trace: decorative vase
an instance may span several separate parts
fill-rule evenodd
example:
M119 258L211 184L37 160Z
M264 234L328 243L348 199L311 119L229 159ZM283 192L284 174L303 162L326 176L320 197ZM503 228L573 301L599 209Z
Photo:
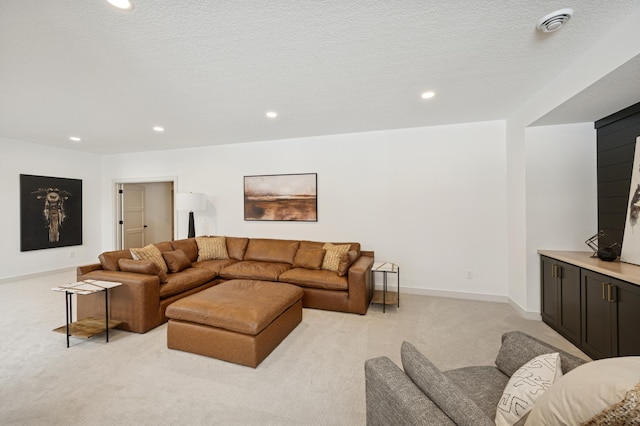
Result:
M610 261L615 261L617 259L617 255L616 251L612 248L599 248L597 252L597 257L602 260L605 261L612 262Z

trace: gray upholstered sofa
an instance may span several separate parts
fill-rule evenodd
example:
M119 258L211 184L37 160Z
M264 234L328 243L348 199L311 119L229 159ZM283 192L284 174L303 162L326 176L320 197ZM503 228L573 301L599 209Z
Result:
M498 405L511 375L527 362L540 355L556 352L560 353L561 367L564 374L587 361L581 359L521 332L506 332L502 337L502 344L495 362L495 366L472 366L441 372L411 344L404 342L401 351L404 372L387 357L376 358L365 361L367 425L495 425L494 421Z

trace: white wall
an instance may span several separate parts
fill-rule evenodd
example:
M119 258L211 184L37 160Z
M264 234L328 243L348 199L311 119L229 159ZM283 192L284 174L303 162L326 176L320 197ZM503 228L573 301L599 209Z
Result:
M526 225L527 239L527 311L540 311L540 261L537 253L538 249L589 251L584 241L597 232L597 160L596 149L597 135L592 122L579 124L536 127L526 129L526 149L527 153L526 176L527 221Z
M539 311L538 279L531 281L533 277L528 239L532 237L527 231L527 215L526 182L524 176L527 165L525 130L532 123L564 103L640 53L640 45L636 41L640 36L640 28L637 24L640 17L640 9L637 9L599 41L595 43L573 63L556 76L518 108L507 119L507 163L508 187L507 191L508 207L508 288L509 298L518 306L524 310ZM574 222L567 222L564 232L573 228Z
M307 239L326 241L360 241L364 250L374 250L377 259L395 261L401 266L402 286L408 290L433 290L506 296L506 186L505 127L502 121L316 137L136 154L104 156L102 187L104 224L113 223L113 181L120 179L137 179L178 176L177 192L187 191L208 193L208 212L196 213L196 234L219 234L237 236ZM318 222L244 222L243 217L243 176L282 173L318 173ZM103 250L112 249L114 242L114 226L104 226L103 231ZM187 215L180 212L178 218L178 237L186 237Z
M100 230L101 226L100 162L98 156L68 150L58 149L30 143L0 138L0 191L3 201L0 211L0 222L2 226L2 237L0 241L2 265L0 269L0 279L71 267L96 261L101 244ZM27 174L65 178L82 179L83 183L83 245L20 252L20 227L19 174ZM69 257L72 251L75 257Z

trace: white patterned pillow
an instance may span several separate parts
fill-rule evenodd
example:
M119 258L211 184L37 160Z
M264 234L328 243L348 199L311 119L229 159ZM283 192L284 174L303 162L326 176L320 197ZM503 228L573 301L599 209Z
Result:
M326 243L323 247L325 251L325 255L322 264L321 269L338 272L340 262L343 254L347 253L350 248L350 244L340 245L335 245L330 243Z
M226 245L226 239L223 235L219 237L196 237L196 241L198 248L198 256L197 261L214 260L229 259L229 257Z
M562 375L561 364L559 353L539 355L519 368L511 377L498 404L495 421L497 426L511 426L522 420L529 413L537 399Z
M150 260L157 264L164 273L168 273L168 268L160 251L155 245L150 244L142 248L131 248L130 251L132 256L134 260Z

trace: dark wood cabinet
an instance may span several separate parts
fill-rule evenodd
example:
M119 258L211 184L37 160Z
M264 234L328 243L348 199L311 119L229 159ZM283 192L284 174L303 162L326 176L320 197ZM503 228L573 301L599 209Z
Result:
M617 289L617 339L616 343L618 356L635 356L640 355L640 286L622 282Z
M548 324L592 358L597 359L616 356L640 356L640 266L616 262L604 262L584 252L557 252L541 251L541 313L543 321ZM554 259L555 254L561 259Z
M616 356L628 356L640 354L640 292L640 288L636 285L601 274L590 271L582 270L582 346L584 351L593 358L602 358Z
M582 349L593 358L601 358L616 356L614 338L617 334L617 310L616 297L617 287L610 277L590 271L582 270L582 321L583 325L582 334Z
M580 287L580 267L543 256L541 256L541 312L543 320L575 344L579 345L581 336Z

